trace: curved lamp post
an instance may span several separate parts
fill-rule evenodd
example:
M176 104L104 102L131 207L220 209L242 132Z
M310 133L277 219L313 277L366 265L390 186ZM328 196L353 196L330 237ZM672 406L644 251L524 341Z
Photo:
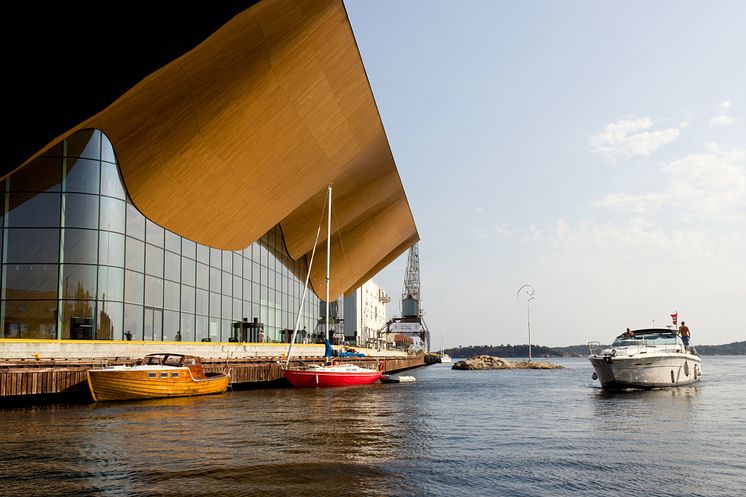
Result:
M522 291L528 296L527 303L527 315L528 337L528 343L529 361L532 361L531 343L530 322L530 302L535 299L534 294L534 290L532 286L527 284L523 284L519 289L517 293L517 299L519 299Z

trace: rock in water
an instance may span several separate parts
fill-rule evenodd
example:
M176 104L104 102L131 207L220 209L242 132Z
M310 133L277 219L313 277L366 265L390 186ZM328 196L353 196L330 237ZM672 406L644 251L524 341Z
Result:
M510 367L508 361L505 360L499 357L486 355L478 355L462 361L457 361L452 367L452 369L467 370L501 369L506 369Z
M523 361L511 362L499 357L486 355L478 355L465 360L459 361L453 364L452 369L463 370L509 369L558 369L564 367L553 363L538 361Z
M555 364L549 362L539 361L520 361L512 363L512 369L559 369L563 368L563 366Z

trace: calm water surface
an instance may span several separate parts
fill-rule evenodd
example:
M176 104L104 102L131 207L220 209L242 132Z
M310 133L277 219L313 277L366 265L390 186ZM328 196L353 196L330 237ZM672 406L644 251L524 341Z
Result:
M550 371L455 371L442 364L413 370L417 383L317 390L280 389L232 392L217 396L116 403L0 409L0 495L257 495L318 496L326 494L368 496L742 496L746 485L746 357L704 357L704 380L697 386L666 390L609 394L594 386L591 365L584 359L556 360L567 368Z

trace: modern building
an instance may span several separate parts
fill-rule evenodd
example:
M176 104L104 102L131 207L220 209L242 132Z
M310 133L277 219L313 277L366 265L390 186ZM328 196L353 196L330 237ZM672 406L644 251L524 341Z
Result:
M204 15L189 18L196 28L180 39L169 26L143 34L161 60L142 54L149 66L117 45L133 16L106 20L105 29L85 16L93 31L109 38L86 37L88 44L68 43L58 36L61 25L77 41L81 11L39 10L33 19L7 20L12 33L24 33L29 43L9 44L12 60L32 66L36 57L60 70L49 80L22 85L23 72L9 69L14 93L8 119L20 124L9 136L10 159L0 180L2 225L0 338L221 341L258 339L260 328L267 340L285 341L294 325L315 244L317 261L326 259L326 238L315 239L328 183L334 185L335 220L331 243L331 299L350 294L419 239L342 1L266 0L259 2L230 2L230 8L203 5ZM316 330L320 314L319 296L325 294L325 266L316 262L310 269L310 290L305 299L301 327ZM45 50L64 54L64 61L90 60L90 68L83 75L52 58L44 59ZM117 72L96 71L104 57ZM29 119L29 108L42 114Z
M352 293L344 297L344 330L345 338L359 346L377 347L382 343L378 340L386 338L378 332L384 330L387 322L387 306L391 299L385 291L372 280L370 280Z
M258 341L258 334L241 337L242 321L263 323L267 341L284 341L287 329L293 329L307 270L305 260L294 261L286 254L281 228L275 227L243 250L229 251L203 245L178 235L149 220L133 205L122 182L113 147L105 135L97 130L78 131L2 181L3 199L2 303L0 311L3 338L174 340L178 331L183 341L227 341L231 338ZM308 292L301 324L312 330L318 317L319 298Z

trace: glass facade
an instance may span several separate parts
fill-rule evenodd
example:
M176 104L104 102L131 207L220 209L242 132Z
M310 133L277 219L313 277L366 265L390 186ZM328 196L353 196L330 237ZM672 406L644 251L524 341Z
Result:
M73 135L21 169L0 181L0 241L2 245L0 281L0 338L139 340L174 340L178 331L183 341L251 341L251 334L241 336L241 322L263 322L266 341L286 341L295 323L307 270L305 258L294 262L286 252L282 233L278 225L242 251L225 251L202 245L171 232L144 217L128 198L110 141L98 130L83 130ZM300 327L316 331L319 314L319 297L308 291Z

